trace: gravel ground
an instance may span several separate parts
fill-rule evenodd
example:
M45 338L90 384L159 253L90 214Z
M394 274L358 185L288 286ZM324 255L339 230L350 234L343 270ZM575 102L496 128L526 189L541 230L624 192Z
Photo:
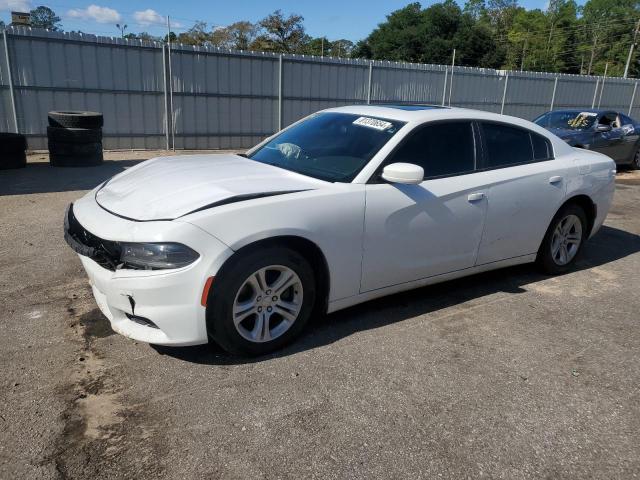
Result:
M588 244L575 272L559 277L544 277L528 266L497 271L381 299L317 320L294 346L254 362L229 357L214 346L168 349L138 343L114 334L95 305L80 262L62 239L62 217L65 205L113 174L159 152L116 152L102 167L75 169L51 168L43 155L32 155L27 169L0 172L0 388L0 478L506 478L637 478L640 474L640 301L640 173L619 173L615 202L605 226Z

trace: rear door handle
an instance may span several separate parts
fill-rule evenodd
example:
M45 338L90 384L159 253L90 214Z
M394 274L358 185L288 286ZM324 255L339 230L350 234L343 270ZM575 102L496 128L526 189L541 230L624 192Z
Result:
M472 193L468 195L468 201L470 202L474 202L479 201L485 198L485 194L482 192L475 192L477 193Z
M557 184L562 182L563 178L562 176L553 176L549 178L549 183L552 184Z

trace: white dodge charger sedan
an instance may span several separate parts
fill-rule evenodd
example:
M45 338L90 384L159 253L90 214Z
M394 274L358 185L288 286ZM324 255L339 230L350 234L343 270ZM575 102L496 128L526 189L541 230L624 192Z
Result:
M244 155L220 154L154 158L122 172L70 205L65 216L65 238L84 264L98 305L116 332L144 342L167 345L198 345L212 339L231 353L256 356L283 346L300 333L312 315L339 310L380 296L493 269L535 261L550 274L568 271L586 240L602 226L614 193L615 164L610 158L590 151L575 149L541 127L521 119L473 110L416 105L336 107L311 115L260 143Z

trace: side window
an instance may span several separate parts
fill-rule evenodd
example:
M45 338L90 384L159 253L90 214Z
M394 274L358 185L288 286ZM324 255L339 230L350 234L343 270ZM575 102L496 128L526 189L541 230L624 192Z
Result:
M524 129L512 127L506 125L494 123L482 123L483 136L486 148L486 168L491 168L506 167L512 165L534 161L532 140L530 136L530 132Z
M534 160L545 160L553 158L553 154L551 145L549 140L543 136L536 133L530 132L532 146L533 148Z
M475 170L475 150L472 126L471 122L439 122L432 125L417 128L393 154L387 163L403 162L416 164L422 166L425 172L425 178L465 173Z
M634 121L629 117L623 114L620 114L620 117L622 121L623 126L626 125L633 125L634 123Z

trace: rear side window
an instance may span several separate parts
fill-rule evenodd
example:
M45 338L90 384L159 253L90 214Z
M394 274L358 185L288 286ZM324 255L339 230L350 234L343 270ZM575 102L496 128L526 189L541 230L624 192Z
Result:
M634 123L634 121L629 117L623 114L618 115L620 116L623 125L633 125Z
M553 158L550 141L541 135L531 132L530 131L531 141L533 149L534 160L545 160Z
M475 150L473 130L471 122L439 122L434 124L421 127L410 133L407 139L392 155L387 163L405 162L420 165L425 170L425 178L459 174L473 171L475 166Z
M524 129L496 123L482 123L482 130L486 152L484 168L497 168L549 159L553 158L550 142L543 136Z

